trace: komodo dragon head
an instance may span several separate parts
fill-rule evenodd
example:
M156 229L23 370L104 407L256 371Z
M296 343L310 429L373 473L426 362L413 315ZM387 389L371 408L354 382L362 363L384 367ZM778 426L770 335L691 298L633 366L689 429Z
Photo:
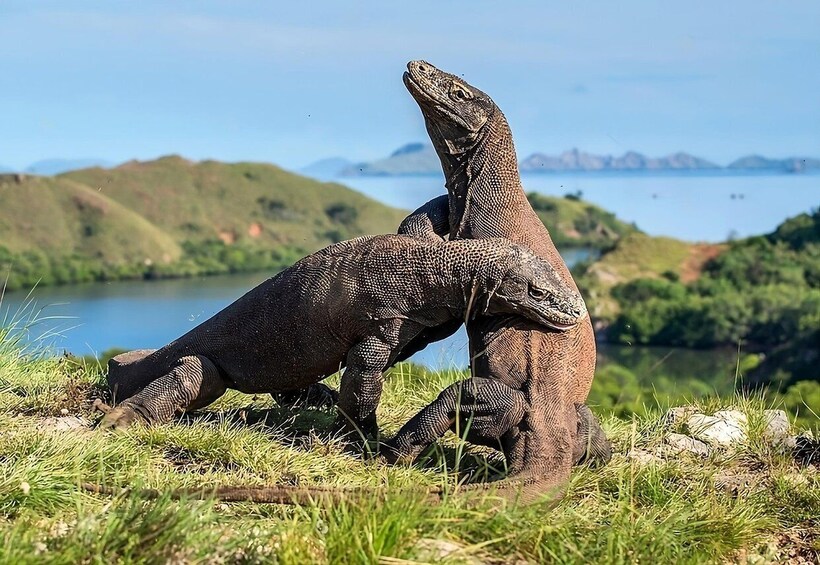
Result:
M542 325L558 330L566 330L576 325L587 313L587 308L579 292L572 287L560 276L549 262L539 257L523 246L510 244L510 255L504 260L498 262L498 267L503 269L495 283L489 283L490 292L486 310L487 314L514 314L522 316Z
M442 71L424 61L410 61L403 76L405 85L422 110L428 132L439 155L461 155L475 146L486 123L497 114L501 115L496 105L488 95L454 75Z

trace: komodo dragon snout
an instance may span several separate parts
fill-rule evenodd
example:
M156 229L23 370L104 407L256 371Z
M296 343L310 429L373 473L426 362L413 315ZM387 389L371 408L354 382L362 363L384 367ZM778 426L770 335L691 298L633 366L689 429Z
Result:
M587 313L587 308L581 295L565 281L549 262L537 256L523 246L513 245L510 260L510 265L502 280L491 296L487 312L491 314L504 314L511 313L523 316L550 328L562 331L575 326Z
M425 61L410 61L407 66L407 70L403 76L403 81L413 97L424 110L425 116L438 116L437 120L427 121L428 130L445 128L449 131L429 131L434 142L438 139L459 139L463 142L477 135L495 110L496 106L488 95L455 76L442 71ZM453 146L449 147L452 153L459 152L462 148Z

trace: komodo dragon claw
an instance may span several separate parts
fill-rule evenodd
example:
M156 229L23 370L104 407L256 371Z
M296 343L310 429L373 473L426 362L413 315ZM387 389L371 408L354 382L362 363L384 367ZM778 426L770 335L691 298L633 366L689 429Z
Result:
M105 403L102 399L98 398L94 400L91 408L97 410L107 415L113 408L109 405Z

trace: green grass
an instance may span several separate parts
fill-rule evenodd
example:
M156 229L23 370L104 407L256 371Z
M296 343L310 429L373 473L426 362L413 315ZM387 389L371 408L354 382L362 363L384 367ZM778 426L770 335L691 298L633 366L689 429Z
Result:
M143 500L129 492L113 498L88 494L77 486L84 481L166 489L189 486L299 484L409 488L449 484L504 466L497 453L468 447L450 435L417 466L391 467L356 455L328 431L333 414L312 411L296 412L273 407L269 398L230 393L204 411L152 429L137 428L117 435L84 427L60 431L55 424L70 415L92 422L91 398L102 393L102 373L97 365L22 352L12 331L0 343L0 562L9 563L393 563L435 560L423 546L431 540L453 542L458 549L450 563L475 558L488 562L621 563L684 563L767 562L796 555L815 560L820 546L820 479L816 471L804 470L760 441L760 426L753 425L750 442L733 454L718 454L704 460L681 456L643 464L625 454L631 450L653 451L664 433L657 410L629 420L604 418L604 427L616 446L614 459L602 469L576 468L567 496L558 504L511 505L494 498L450 498L437 506L400 493L332 505L291 507L188 500ZM380 415L381 427L389 433L462 373L433 373L402 364L388 374ZM765 403L758 398L705 399L702 407L710 412L731 403L746 412L751 422L760 422ZM752 473L763 485L736 493L720 488L722 477Z

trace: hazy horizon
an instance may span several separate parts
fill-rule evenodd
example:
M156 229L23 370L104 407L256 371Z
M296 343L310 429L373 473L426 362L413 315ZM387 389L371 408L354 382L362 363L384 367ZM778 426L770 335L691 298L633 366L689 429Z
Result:
M760 2L691 3L675 6L646 2L545 5L531 1L503 9L491 2L472 2L469 6L420 1L412 9L383 3L286 5L251 2L156 2L130 3L41 1L35 4L15 0L3 3L1 44L5 71L0 79L1 129L7 142L0 147L0 165L20 169L47 158L100 158L115 163L176 153L194 159L266 161L294 170L328 156L367 161L383 157L408 142L428 140L418 109L400 82L406 61L419 57L456 74L491 94L510 120L520 158L535 152L555 154L574 147L593 153L619 155L631 149L654 157L684 151L722 165L751 153L769 157L820 156L820 5L806 0L783 5Z

